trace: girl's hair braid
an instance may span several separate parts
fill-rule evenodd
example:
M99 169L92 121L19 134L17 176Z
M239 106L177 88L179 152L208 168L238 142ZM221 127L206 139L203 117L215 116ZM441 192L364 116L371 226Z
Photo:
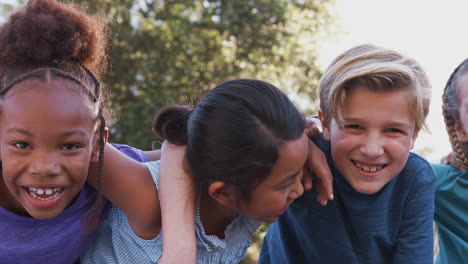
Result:
M102 206L103 189L104 169L104 158L105 142L104 135L106 126L106 122L103 113L103 109L102 98L99 98L102 96L101 85L99 81L93 73L87 68L83 65L81 65L84 70L91 76L94 82L94 87L95 89L93 98L95 103L99 103L99 107L98 116L100 124L99 129L99 143L98 166L98 173L97 194L96 201L94 204L92 209L88 212L86 216L94 215L95 217L91 219L91 223L90 227L93 228L94 226L99 224L100 216L101 215L100 210Z
M446 129L457 161L461 164L464 169L468 169L468 159L466 155L465 150L463 144L465 143L460 142L459 138L455 130L456 122L460 122L460 117L458 101L458 93L456 87L456 82L459 76L461 76L464 72L468 70L468 59L465 59L453 72L450 76L444 89L443 96L443 103L442 107L444 119L446 125Z

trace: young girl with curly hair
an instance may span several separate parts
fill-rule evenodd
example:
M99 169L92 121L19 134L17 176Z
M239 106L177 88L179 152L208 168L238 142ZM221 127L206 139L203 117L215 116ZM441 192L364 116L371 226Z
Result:
M103 153L107 135L104 113L102 88L99 79L106 67L106 25L99 17L92 16L72 5L59 3L54 0L33 0L20 10L12 14L0 28L0 156L1 163L0 196L0 263L70 263L77 260L94 236L102 218L106 216L107 200L101 198L103 171ZM115 145L120 151L138 161L148 161L145 152L126 146ZM86 183L90 165L95 163L98 171L90 180L96 189ZM104 194L119 206L120 196L106 189ZM142 216L138 219L143 222L150 218Z

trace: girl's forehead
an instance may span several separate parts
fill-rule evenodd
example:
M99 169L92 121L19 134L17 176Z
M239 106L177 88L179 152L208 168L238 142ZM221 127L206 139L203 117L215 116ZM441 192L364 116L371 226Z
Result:
M24 104L30 103L31 104L39 102L44 106L47 104L58 105L64 102L77 102L81 103L83 109L89 109L94 117L97 113L98 105L93 102L85 88L76 82L71 80L60 78L45 80L35 78L33 79L27 79L12 86L1 99L4 106L11 102L21 102Z
M83 95L88 94L84 87L81 87L77 82L63 78L56 78L47 80L33 77L28 79L23 80L15 84L9 88L5 95L5 98L17 94L25 94L46 93L50 94L57 93L72 93L78 95Z
M6 115L13 115L19 118L25 118L34 117L45 122L53 117L58 118L55 122L63 119L63 122L68 119L77 118L86 122L92 121L93 123L97 115L95 109L96 108L89 98L79 89L84 89L72 81L56 79L47 82L39 80L23 81L13 86L2 100L3 113ZM3 120L12 120L7 117ZM52 122L52 119L47 122Z

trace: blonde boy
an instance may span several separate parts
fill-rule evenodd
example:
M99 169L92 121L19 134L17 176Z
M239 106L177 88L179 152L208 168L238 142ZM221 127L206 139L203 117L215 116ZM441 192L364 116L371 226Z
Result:
M433 263L433 242L432 221L434 210L435 177L429 163L419 156L410 152L419 131L424 128L429 106L430 86L425 73L417 62L394 51L371 45L361 45L346 51L334 60L323 75L320 85L320 108L319 115L323 128L323 136L316 141L327 156L334 178L334 189L335 199L325 207L315 205L316 190L310 191L297 200L275 224L271 225L265 238L259 263L419 263Z

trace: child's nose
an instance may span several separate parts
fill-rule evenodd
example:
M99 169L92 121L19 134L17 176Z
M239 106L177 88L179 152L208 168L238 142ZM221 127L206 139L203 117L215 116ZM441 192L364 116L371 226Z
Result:
M384 154L383 141L384 143L383 139L378 136L369 136L362 144L360 149L361 153L367 157L371 158L375 158L380 156Z
M289 194L289 198L290 200L294 200L301 196L303 194L304 190L303 185L301 181L302 179L302 175L301 177L297 177L294 183L293 188Z
M43 176L51 176L56 175L60 173L60 169L59 158L55 153L42 153L40 154L35 156L33 161L32 162L29 167L29 172L36 175Z

